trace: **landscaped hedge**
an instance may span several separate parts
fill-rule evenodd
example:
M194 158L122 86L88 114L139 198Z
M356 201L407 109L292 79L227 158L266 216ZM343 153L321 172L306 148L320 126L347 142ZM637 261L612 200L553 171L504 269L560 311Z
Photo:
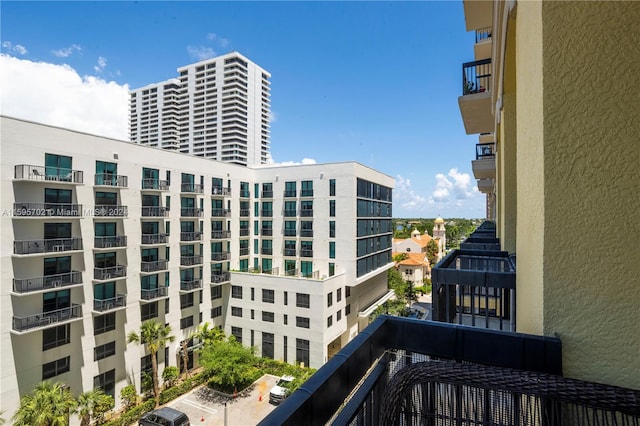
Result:
M136 422L146 413L154 409L155 407L155 400L152 398L135 407L122 413L118 418L105 423L104 422L104 426L128 426Z
M161 405L166 403L188 392L206 381L208 377L205 372L201 372L184 380L176 386L171 387L164 390L160 393L159 401Z

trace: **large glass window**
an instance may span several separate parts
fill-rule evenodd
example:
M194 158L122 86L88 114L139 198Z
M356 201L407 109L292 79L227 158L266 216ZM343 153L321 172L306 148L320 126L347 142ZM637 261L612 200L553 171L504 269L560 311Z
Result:
M336 180L334 179L330 179L329 182L329 195L331 196L335 196L336 194Z
M284 236L296 236L296 221L285 221L284 224Z
M302 328L310 328L310 319L307 317L303 317L297 316L296 319L296 326Z
M116 282L110 282L106 283L94 284L94 300L105 300L112 299L116 297Z
M111 236L116 236L116 222L98 222L94 224L94 232L96 237ZM142 228L144 234L144 231L146 222L142 222ZM157 227L157 222L156 225Z
M284 197L296 197L296 183L295 181L291 181L289 182L285 182L285 188Z
M262 358L269 358L274 359L274 334L270 333L262 332Z
M44 351L70 343L70 324L60 326L46 329L42 329L42 350Z
M45 153L45 174L49 179L54 178L57 180L66 180L71 181L72 173L72 157L52 154Z
M61 189L45 188L45 203L56 204L72 204L72 191L70 190Z
M52 362L44 364L42 367L42 380L46 380L69 371L70 369L70 357L68 356Z
M117 185L117 165L116 163L100 161L96 161L95 180L95 185Z
M66 290L55 291L44 293L43 296L43 312L50 312L62 309L71 307L70 296L70 290L68 289Z
M305 367L309 365L309 341L302 339L296 339L296 364L303 364Z
M284 216L287 217L296 217L297 213L296 208L296 201L285 201L284 206Z
M335 259L335 242L331 241L330 243L329 241L329 258L331 259Z
M116 324L116 312L108 313L107 314L94 317L94 335L98 335L110 331L115 330Z
M313 263L309 261L301 261L300 263L301 275L308 278L313 276Z
M106 372L98 375L94 377L94 388L102 389L105 394L109 395L113 398L115 398L115 382L116 384L115 375L115 369Z
M44 239L52 239L71 238L72 224L70 223L44 223Z
M310 306L310 296L309 294L301 293L296 293L296 307L307 308L311 307Z
M306 197L314 196L313 195L313 181L302 181L301 184L301 196Z

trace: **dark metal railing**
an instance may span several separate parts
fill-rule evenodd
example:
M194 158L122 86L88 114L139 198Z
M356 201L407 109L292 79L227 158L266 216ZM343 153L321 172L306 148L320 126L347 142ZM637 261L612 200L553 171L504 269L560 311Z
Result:
M304 190L300 190L300 196L303 197L312 197L314 193L313 189L302 189Z
M262 191L261 196L263 198L273 198L273 191Z
M295 209L284 209L283 213L284 217L296 217L297 215L297 210Z
M197 290L202 288L202 280L200 279L195 279L191 280L181 280L180 285L180 290L183 291L190 291Z
M487 158L495 158L495 143L481 143L476 145L476 160Z
M313 257L313 249L301 249L300 252L300 256L303 257Z
M283 191L283 197L288 198L296 197L297 193L297 191L295 190L287 190Z
M184 193L197 193L201 194L204 193L204 189L203 185L191 183L185 183L181 184L181 192Z
M239 235L242 236L248 236L250 234L250 230L247 228L241 228L239 232Z
M228 188L219 186L213 186L212 189L212 195L222 196L226 196L229 195L230 191L229 192Z
M117 265L111 267L101 268L97 268L99 267L94 268L94 280L107 280L121 278L126 276L126 265Z
M272 236L273 234L273 229L271 228L261 228L260 232L262 236Z
M142 182L142 189L145 190L158 190L165 191L169 189L169 182L165 180L160 180L150 178L152 179L143 179Z
M17 293L26 293L36 291L48 290L82 283L82 272L78 271L72 271L72 272L29 278L13 278L13 290Z
M211 238L214 239L225 239L230 238L230 231L224 230L213 230L211 233Z
M211 283L214 284L219 284L221 283L230 281L230 273L228 272L224 272L220 273L212 273L211 278Z
M229 217L231 213L232 212L228 209L219 208L215 208L211 210L211 216L214 217Z
M127 245L127 236L119 235L117 236L102 236L94 238L94 248L106 248L123 247Z
M82 238L60 238L58 239L28 240L24 241L14 241L14 254L31 254L40 253L61 252L77 250L82 250Z
M127 176L111 174L107 173L100 174L96 174L94 182L96 186L110 186L121 187L125 188L128 187L128 178Z
M199 217L203 216L203 209L197 208L181 208L181 216L186 217Z
M267 248L263 247L260 252L264 255L272 255L273 253L273 249L271 248Z
M491 90L492 78L491 58L482 60L464 63L462 65L462 73L463 95L479 93Z
M202 237L203 233L198 231L196 232L181 232L180 235L180 240L183 241L197 241L202 239Z
M313 237L314 234L313 229L301 229L300 232L300 237L304 237L306 238Z
M82 317L81 305L77 304L73 304L69 307L35 314L22 317L17 316L13 316L13 329L16 331L25 331L31 329L48 326L52 324L59 324L73 319Z
M154 261L142 261L141 264L141 272L153 272L167 269L168 261L166 260L158 260Z
M294 248L286 248L284 249L283 250L283 255L286 256L296 256L296 249Z
M14 216L52 217L53 216L73 217L82 215L82 205L78 204L56 203L40 203L26 202L24 203L14 203Z
M189 256L181 256L180 259L180 265L183 266L191 266L201 264L203 263L203 256L201 255L193 255Z
M239 251L239 255L242 256L248 256L249 254L249 248L240 248Z
M230 252L212 252L211 255L211 261L215 262L228 260L232 257L231 256Z
M475 34L475 42L478 43L485 40L491 39L492 35L492 27L486 27L484 28L476 29Z
M158 298L165 297L168 295L168 288L163 286L153 289L141 289L141 299L144 300L153 300Z
M148 217L163 217L168 216L169 210L168 208L159 206L143 206L141 209L141 216Z
M300 212L300 216L303 217L312 217L313 215L313 209L301 209Z
M141 239L141 244L159 244L166 243L167 241L168 234L162 233L158 234L142 234Z
M284 229L283 232L284 236L296 236L297 234L297 233L296 229Z
M49 166L23 165L16 165L14 168L14 175L15 179L23 179L39 181L51 181L83 184L83 171Z
M93 311L102 312L126 306L126 295L119 294L114 297L106 299L94 299Z
M261 216L266 217L272 217L273 215L273 210L271 209L262 209L261 212Z

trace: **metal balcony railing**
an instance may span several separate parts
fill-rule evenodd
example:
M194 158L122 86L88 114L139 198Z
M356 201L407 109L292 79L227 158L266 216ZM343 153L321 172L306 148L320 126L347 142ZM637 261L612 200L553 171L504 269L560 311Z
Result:
M181 256L180 259L180 265L183 266L189 266L198 265L203 263L203 256L201 255L193 255L189 256Z
M126 295L119 294L114 297L106 299L94 299L93 310L99 312L103 312L112 310L117 308L121 308L126 306Z
M211 233L211 238L214 239L226 239L230 238L230 231L224 230L213 230Z
M476 160L487 158L495 158L495 143L481 143L476 145Z
M491 39L492 37L492 27L486 27L484 28L476 29L475 34L475 42L478 43L482 41Z
M300 190L300 196L303 197L313 197L314 192L313 189L302 189L304 190Z
M250 215L250 210L248 209L240 209L240 216L243 217L249 217Z
M312 217L313 215L313 209L301 209L300 212L300 216L303 217Z
M141 209L141 216L146 217L164 217L168 216L169 210L168 208L159 206L143 206Z
M168 261L166 260L158 260L154 261L142 261L141 264L141 272L155 272L157 271L166 270L168 266Z
M263 228L260 230L260 234L263 236L272 236L273 234L273 229L271 228Z
M72 271L72 272L29 278L13 278L13 291L17 293L25 293L61 288L73 285L82 284L82 272L78 271Z
M211 255L211 261L216 262L224 261L228 260L232 257L231 256L230 252L213 252Z
M42 312L35 314L21 317L19 316L13 316L13 330L20 332L26 331L32 329L48 326L52 324L61 324L77 318L82 318L82 312L81 305L77 304L73 304L69 307L50 311Z
M27 217L77 217L82 215L82 205L78 204L56 203L40 203L25 202L21 203L14 203L14 216Z
M212 195L219 196L225 196L229 195L229 191L228 188L223 187L219 186L213 186L212 189Z
M243 198L249 198L250 196L250 191L248 190L240 190L240 197Z
M231 213L230 209L215 208L211 210L211 216L214 217L229 217Z
M167 242L168 234L162 233L158 234L142 234L141 237L141 244L163 244Z
M313 257L313 249L301 249L300 252L300 256L303 257Z
M296 249L294 248L284 248L283 251L283 255L286 256L295 257L296 255Z
M262 255L272 255L273 253L273 249L271 248L262 247L260 251Z
M211 284L219 284L230 281L230 273L228 272L221 272L217 273L212 273L211 278Z
M198 231L199 232L181 232L180 235L180 241L198 241L202 239L202 237L203 233Z
M261 196L263 198L273 198L273 191L262 191Z
M239 232L239 235L242 236L248 236L250 234L250 230L246 228L241 228Z
M288 198L295 198L297 195L297 191L295 190L285 190L283 193L283 197Z
M462 73L463 95L479 93L491 90L492 78L491 58L477 61L462 63Z
M142 182L142 189L145 190L156 190L165 191L169 189L169 182L165 180L151 179L143 179Z
M181 208L181 216L184 217L199 217L203 216L203 209L197 208Z
M63 252L83 249L81 238L60 238L58 239L47 239L37 240L15 241L14 244L14 254L33 254L40 253Z
M297 230L295 229L284 229L283 232L284 236L296 236L297 234Z
M165 297L168 295L168 288L163 286L153 289L141 289L141 299L147 301Z
M249 254L249 248L240 248L239 253L240 256L248 256Z
M128 207L121 205L96 205L94 209L94 216L99 217L124 217L128 216Z
M103 173L101 174L96 174L95 177L94 184L97 186L105 186L120 187L124 188L128 187L128 178L127 176L111 174L107 173Z
M261 216L266 217L272 217L273 215L273 210L271 209L262 209L261 212Z
M110 248L125 247L127 244L127 236L121 235L116 236L99 236L101 237L96 236L94 239L94 248Z
M204 193L204 189L203 185L191 183L185 183L181 184L181 192L184 193L195 193L200 194Z
M81 184L83 183L83 171L49 166L23 165L16 165L14 169L14 179L40 181L50 181Z
M297 215L297 210L295 209L284 209L283 215L285 216L283 217L296 217Z
M94 268L94 280L108 280L121 278L126 276L126 265L117 265L111 267L101 268L97 268L99 267Z
M202 280L200 279L194 279L192 280L181 280L180 285L180 290L183 291L189 292L190 291L198 290L202 288Z
M300 237L308 238L313 237L314 234L313 229L301 229L300 232Z

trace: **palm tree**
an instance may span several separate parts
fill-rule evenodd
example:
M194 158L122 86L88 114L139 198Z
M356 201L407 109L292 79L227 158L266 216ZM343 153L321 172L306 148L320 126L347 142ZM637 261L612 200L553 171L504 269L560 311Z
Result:
M173 342L175 338L171 333L171 327L168 325L163 325L154 320L150 320L141 324L139 336L136 332L130 332L127 339L129 343L134 342L143 344L146 350L151 356L153 389L156 406L159 406L159 393L157 355L158 351L168 343Z
M102 389L98 388L85 392L78 397L78 411L81 421L81 426L89 426L92 418L99 419L104 415L104 413L113 408L114 404L114 400L111 396L104 393Z
M19 426L65 426L69 424L69 417L75 410L77 403L71 394L69 390L64 384L59 382L53 383L45 381L36 386L31 394L26 395L21 398L19 407L13 417L13 424Z
M209 322L204 322L195 332L188 335L186 339L181 342L182 355L183 371L186 377L188 377L188 344L191 339L196 338L202 342L202 345L213 343L223 340L225 336L223 331L219 328L209 328L210 326Z

